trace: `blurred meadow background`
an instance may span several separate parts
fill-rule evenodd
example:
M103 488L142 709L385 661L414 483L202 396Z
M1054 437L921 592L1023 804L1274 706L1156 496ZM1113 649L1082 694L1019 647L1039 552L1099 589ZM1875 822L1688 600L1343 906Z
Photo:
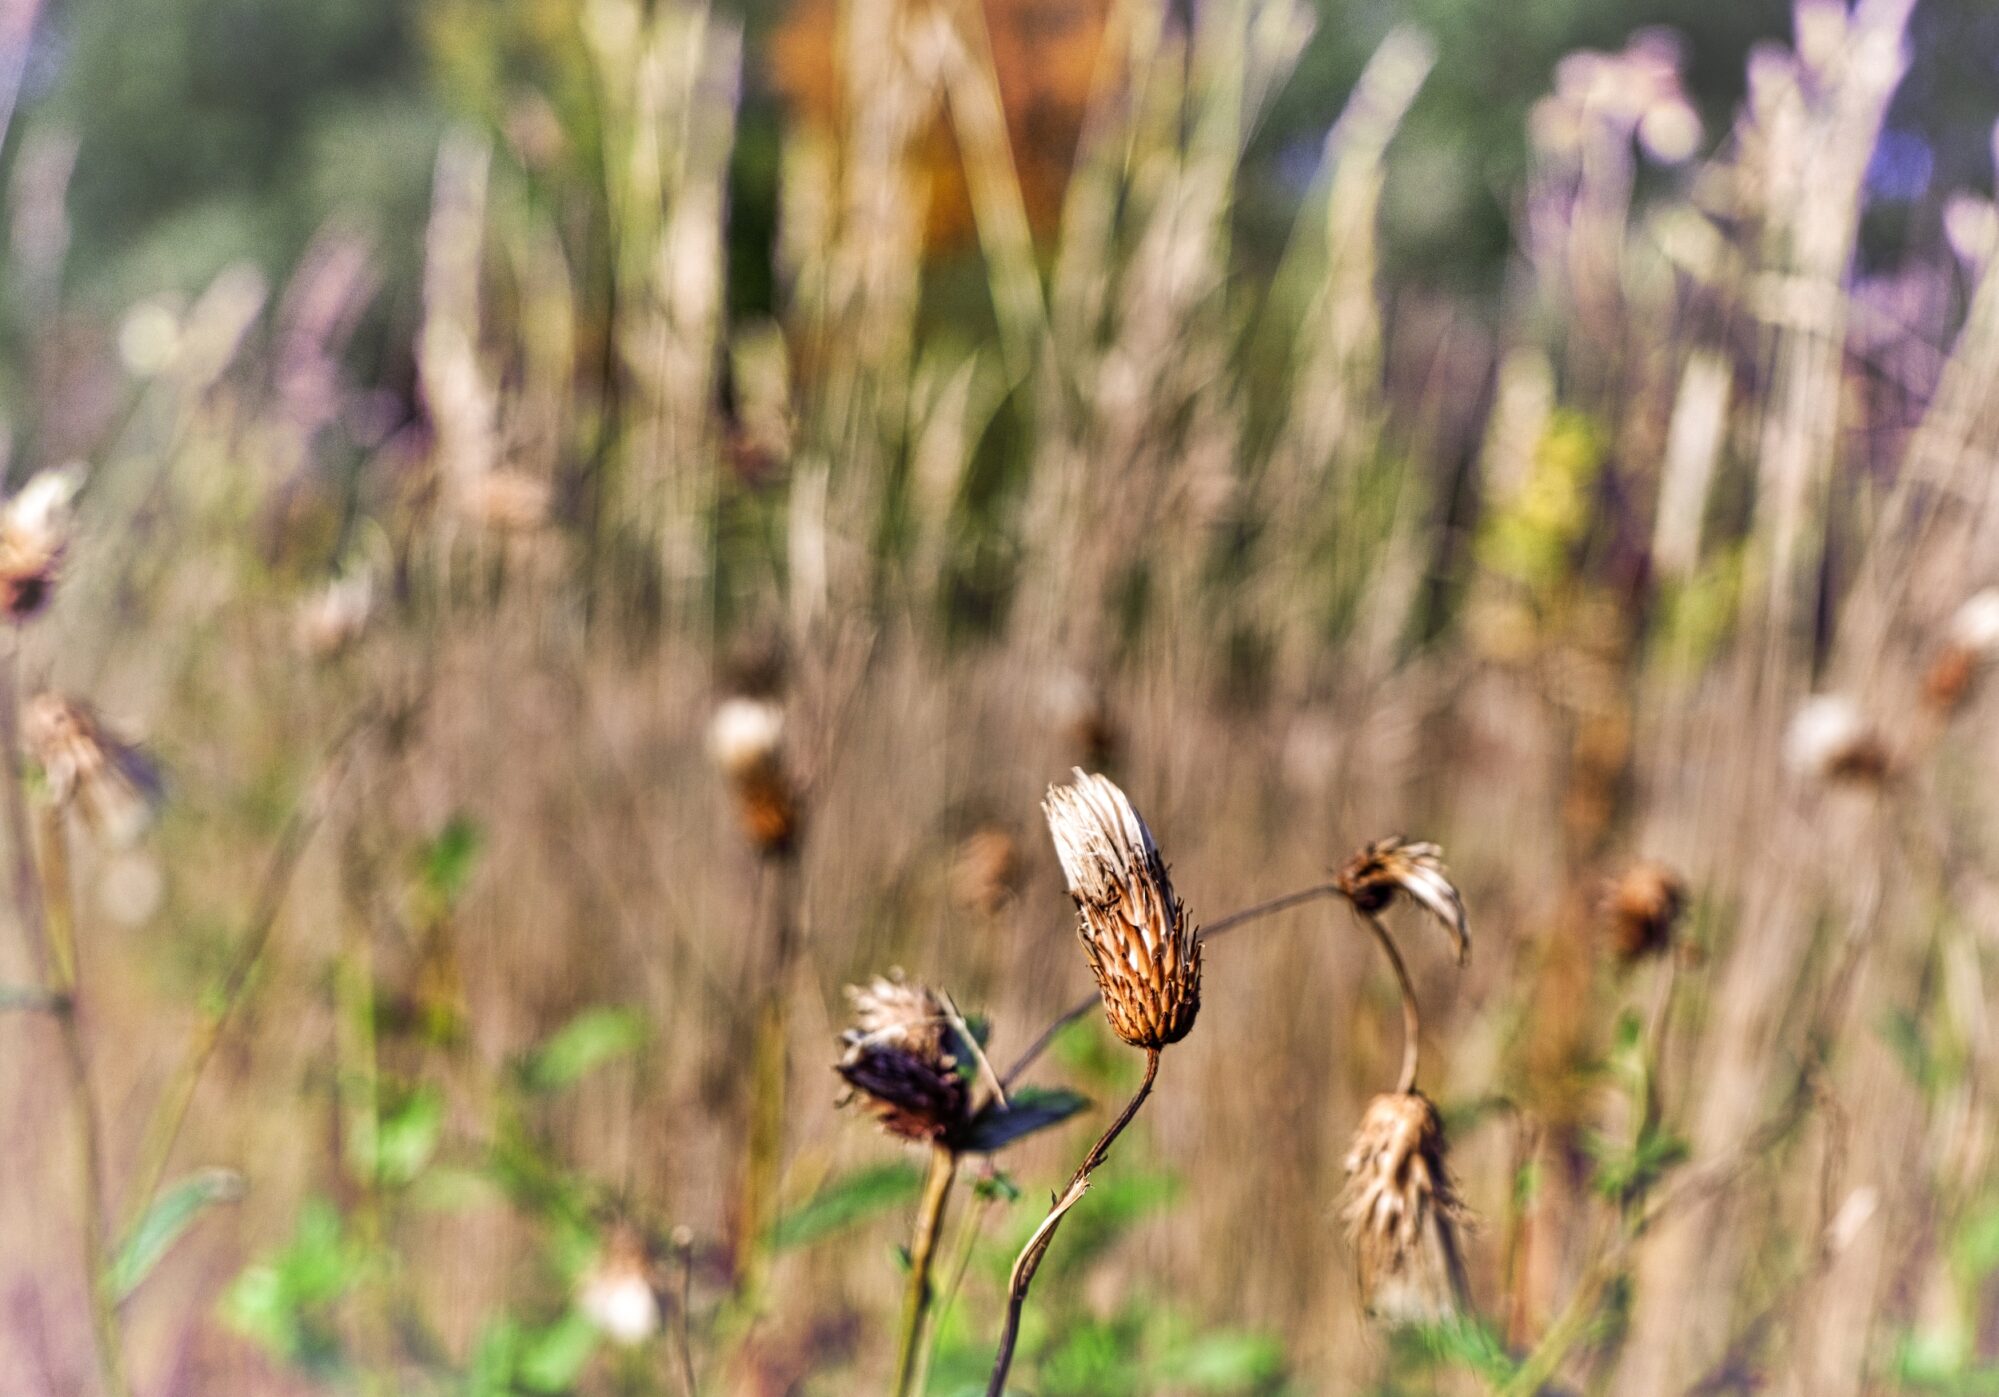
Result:
M1958 0L906 0L4 0L0 7L0 561L10 619L0 680L10 878L0 953L0 1389L23 1394L889 1393L926 1155L838 1099L847 987L895 969L946 992L997 1064L1011 1063L1092 986L1038 802L1074 765L1111 774L1146 816L1195 923L1326 880L1357 846L1392 833L1439 843L1470 914L1468 967L1415 908L1389 912L1423 1009L1423 1072L1464 1206L1467 1306L1434 1324L1370 1319L1339 1203L1353 1133L1402 1052L1395 981L1349 908L1313 897L1209 946L1201 1015L1053 1248L1028 1306L1011 1390L1038 1394L1999 1392L1999 726L1999 211L1992 202L1999 10ZM1014 1256L1142 1066L1091 1011L1061 1030L1030 1072L1046 1128L960 1161L938 1237L922 1391L985 1391Z

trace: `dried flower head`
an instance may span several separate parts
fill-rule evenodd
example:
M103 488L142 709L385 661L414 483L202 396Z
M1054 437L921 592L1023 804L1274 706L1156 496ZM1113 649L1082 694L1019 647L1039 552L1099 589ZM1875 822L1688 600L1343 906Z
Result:
M1379 913L1392 903L1398 893L1405 893L1429 911L1451 936L1461 965L1468 961L1470 951L1467 914L1460 895L1442 861L1441 848L1432 842L1409 842L1394 836L1370 842L1354 854L1335 876L1336 884L1357 910L1370 914Z
M40 471L0 508L0 612L16 624L32 619L46 607L71 537L71 504L81 481L73 470Z
M50 692L32 698L23 713L23 737L43 775L48 799L58 809L74 809L93 832L120 846L131 843L145 829L163 797L163 783L157 766L142 750L111 733L87 705Z
M1999 658L1999 588L1985 588L1966 599L1952 615L1942 644L1925 676L1924 693L1933 707L1947 711L1955 708L1968 693L1981 668Z
M661 1322L661 1305L653 1279L651 1258L643 1236L628 1223L618 1223L610 1229L598 1258L582 1276L576 1294L577 1308L589 1323L612 1342L629 1347L642 1344L658 1332Z
M759 851L772 857L789 853L795 845L800 816L797 794L782 759L784 709L772 699L732 696L720 702L710 723L709 744L712 757L733 785L739 818L749 839Z
M912 1141L929 1142L946 1138L965 1124L971 1115L971 1093L954 1050L957 1040L953 1014L935 990L905 981L899 971L846 990L854 1011L855 1025L843 1034L844 1053L835 1069L853 1090L849 1100L862 1100L886 1132Z
M375 587L372 573L362 568L337 575L299 605L295 625L295 639L300 650L315 660L329 660L348 648L364 633L375 607Z
M1601 909L1610 946L1619 960L1627 964L1668 951L1685 902L1684 886L1675 871L1655 861L1639 861L1606 883Z
M1183 1038L1193 1025L1200 1003L1201 947L1150 832L1123 792L1107 778L1076 770L1074 784L1050 787L1043 806L1070 893L1079 908L1079 933L1101 992L1112 1030L1132 1045L1155 1050Z
M1354 1250L1363 1302L1371 1316L1389 1324L1436 1322L1469 1311L1468 1291L1458 1234L1466 1214L1450 1179L1442 1122L1431 1102L1417 1092L1379 1095L1371 1101L1345 1161L1347 1179L1339 1205L1349 1244Z
M1803 779L1874 784L1889 776L1893 762L1883 738L1854 702L1841 694L1820 694L1804 703L1793 717L1785 735L1784 760L1794 775Z
M985 916L993 916L1013 897L1019 881L1020 861L1017 842L1009 831L996 825L983 825L971 832L958 846L949 872L949 889L952 902L962 910Z

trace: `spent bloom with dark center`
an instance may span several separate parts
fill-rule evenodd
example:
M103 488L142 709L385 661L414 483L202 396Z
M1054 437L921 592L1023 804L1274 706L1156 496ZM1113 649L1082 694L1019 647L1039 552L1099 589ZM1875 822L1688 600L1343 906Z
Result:
M925 1143L944 1139L961 1128L971 1115L971 1092L958 1060L956 1018L941 996L927 987L905 981L898 972L846 990L854 1011L854 1025L841 1036L845 1050L835 1069L852 1090L849 1100L861 1101L887 1133Z
M1404 893L1425 908L1451 935L1460 964L1468 962L1470 951L1468 920L1463 901L1442 860L1442 851L1435 843L1406 841L1398 836L1372 841L1354 854L1336 875L1336 884L1357 910L1370 914L1378 914Z
M27 748L41 770L48 800L58 809L74 809L90 829L114 844L129 844L144 830L163 798L163 782L156 764L138 747L113 734L87 705L50 692L33 697L24 710L22 731Z
M1106 777L1076 771L1072 785L1051 787L1043 806L1069 891L1079 910L1079 934L1100 989L1107 1017L1115 1033L1132 1045L1155 1050L1183 1038L1193 1025L1200 1004L1201 948L1151 833L1124 793Z
M1607 936L1616 958L1627 964L1668 951L1685 902L1685 890L1676 872L1661 863L1647 860L1632 865L1606 883L1601 908Z
M1433 1323L1470 1311L1459 1233L1466 1214L1450 1179L1442 1120L1429 1100L1417 1092L1383 1094L1371 1100L1345 1161L1347 1178L1339 1208L1354 1255L1363 1303L1371 1316L1388 1324Z
M38 615L47 606L69 545L72 526L71 504L81 481L73 470L40 471L0 507L0 612L17 625Z

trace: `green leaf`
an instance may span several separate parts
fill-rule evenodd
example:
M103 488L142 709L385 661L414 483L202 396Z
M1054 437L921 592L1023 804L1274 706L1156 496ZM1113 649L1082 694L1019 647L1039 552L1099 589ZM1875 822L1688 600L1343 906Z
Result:
M604 1006L582 1011L523 1060L520 1078L531 1091L550 1092L565 1088L604 1063L637 1050L645 1042L648 1029L643 1015L633 1008Z
M416 1179L432 1156L440 1139L444 1118L444 1103L441 1092L427 1084L416 1088L391 1110L382 1114L377 1131L375 1169L377 1178L384 1184L394 1186L407 1184Z
M209 1205L238 1201L245 1189L242 1176L227 1169L214 1168L201 1170L182 1178L158 1194L135 1225L111 1265L108 1279L113 1295L121 1300L130 1295Z
M1223 1332L1199 1336L1169 1351L1157 1366L1158 1376L1175 1387L1200 1392L1233 1392L1260 1387L1277 1379L1284 1370L1284 1354L1280 1342L1271 1336L1244 1332Z
M802 1206L780 1217L772 1228L771 1245L780 1250L809 1245L913 1198L920 1187L919 1171L905 1162L867 1167L833 1181Z
M439 833L419 853L421 885L433 908L442 910L450 907L462 893L474 870L484 842L483 832L477 823L463 814L453 816Z
M523 1343L517 1359L516 1374L520 1382L530 1390L541 1393L559 1393L571 1389L597 1347L599 1335L583 1316L572 1311L547 1328L528 1336Z
M1077 1093L1058 1089L1022 1088L1014 1093L1005 1107L996 1102L983 1109L952 1141L961 1152L984 1154L992 1153L1029 1135L1061 1123L1089 1106L1089 1100Z

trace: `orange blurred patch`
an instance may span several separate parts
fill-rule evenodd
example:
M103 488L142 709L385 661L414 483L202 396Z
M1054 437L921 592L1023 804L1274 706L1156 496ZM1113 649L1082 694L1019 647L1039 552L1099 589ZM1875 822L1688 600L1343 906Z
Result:
M980 0L1010 142L1030 223L1038 236L1052 232L1058 222L1066 184L1085 115L1108 10L1108 0ZM844 82L838 71L840 0L795 0L772 40L767 61L771 81L790 109L793 119L835 134L843 127ZM932 192L925 233L932 252L969 245L977 235L960 153L940 93L936 113L917 153Z

